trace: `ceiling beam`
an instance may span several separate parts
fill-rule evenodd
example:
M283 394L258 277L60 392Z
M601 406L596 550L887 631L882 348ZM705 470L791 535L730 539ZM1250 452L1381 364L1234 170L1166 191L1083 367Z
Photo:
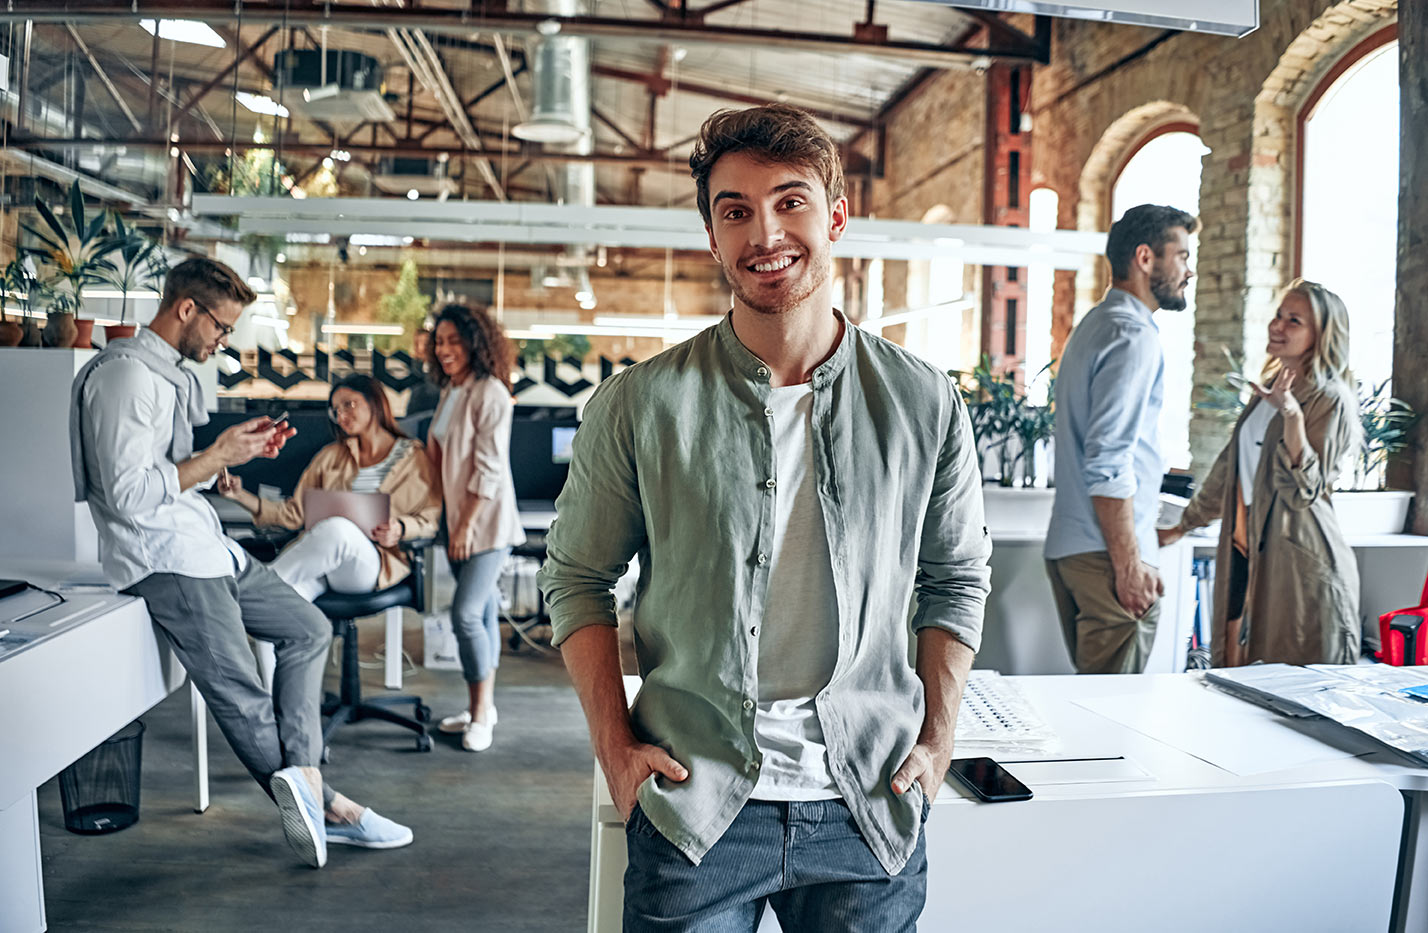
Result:
M323 25L424 29L469 34L475 30L524 35L539 35L541 25L555 21L564 35L723 47L745 45L767 50L855 53L945 68L965 65L972 59L985 56L1018 61L1037 60L1025 45L976 49L936 43L734 26L717 26L677 19L638 20L618 17L571 16L464 8L337 6L327 4L310 6L262 0L234 4L231 0L134 0L121 6L100 2L55 4L55 0L9 0L0 14L0 23L46 22L75 24L133 22L146 18L185 18L210 22L300 26Z
M469 150L460 145L441 146L402 140L392 145L349 143L340 146L355 158L387 156L433 158L442 153L485 159L504 157L541 163L588 163L626 166L637 165L660 167L671 165L681 171L687 167L679 157L671 163L667 152L645 151L618 154L605 152L586 154L550 152L527 148L483 148L478 151ZM170 142L161 138L61 138L12 135L7 143L10 147L31 150L97 148L118 146L165 149L172 146L191 154L224 153L230 146L226 141L207 142L197 140ZM330 156L333 142L286 142L280 147L273 143L260 144L237 140L231 146L236 151L259 149L280 150L285 156Z
M657 73L646 73L597 64L592 66L592 75L642 84L654 94L661 96L666 95L675 84L672 80ZM678 83L679 90L711 97L758 106L776 103L774 98L743 93L727 87L706 85L681 79ZM875 123L867 117L799 104L800 108L817 118L861 129L871 128Z
M279 27L273 25L254 42L243 49L222 71L215 75L198 90L194 92L172 117L172 123L178 123L209 93L228 78L272 36L278 31Z

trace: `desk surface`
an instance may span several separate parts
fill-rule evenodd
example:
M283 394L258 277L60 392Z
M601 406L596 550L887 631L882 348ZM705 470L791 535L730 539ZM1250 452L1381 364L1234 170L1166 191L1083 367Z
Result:
M1225 694L1204 683L1198 673L1177 674L1019 676L1010 679L1059 738L1058 748L1046 754L994 754L1015 774L1021 762L1026 781L1040 799L1076 799L1217 790L1246 790L1365 780L1384 781L1403 791L1428 791L1428 772L1331 722L1294 720L1238 699L1233 702L1234 744L1248 750L1273 747L1285 739L1305 736L1323 743L1332 755L1339 748L1357 756L1315 761L1286 760L1287 766L1241 775L1182 748L1175 733L1178 723L1214 709L1222 716ZM1079 704L1118 697L1130 698L1148 710L1146 731L1136 730ZM1142 780L1125 780L1125 770L1099 782L1086 762L1119 758L1146 774ZM975 805L972 795L950 778L934 802L937 807ZM620 821L597 766L596 790L602 821ZM638 678L625 678L628 697L638 690Z

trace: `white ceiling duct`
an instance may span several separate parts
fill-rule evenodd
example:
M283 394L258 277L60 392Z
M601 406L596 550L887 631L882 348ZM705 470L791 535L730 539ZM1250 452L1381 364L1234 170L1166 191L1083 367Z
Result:
M526 43L526 58L532 74L533 93L528 120L511 129L513 134L528 141L544 143L553 151L584 155L593 152L593 135L591 131L591 82L590 39L543 32L541 36ZM556 202L570 207L585 208L595 205L595 169L593 163L564 163L557 172ZM587 269L590 244L572 241L567 248L567 256L577 268L574 285L576 299L584 310L594 309L596 302ZM566 17L588 14L583 0L528 0L525 6L527 12Z

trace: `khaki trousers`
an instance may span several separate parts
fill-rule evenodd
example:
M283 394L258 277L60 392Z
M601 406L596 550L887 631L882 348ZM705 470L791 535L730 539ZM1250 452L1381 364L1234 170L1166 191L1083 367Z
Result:
M1108 552L1093 552L1047 561L1047 569L1069 653L1078 673L1142 673L1154 639L1159 607L1158 601L1138 620L1119 603L1115 595L1113 572Z

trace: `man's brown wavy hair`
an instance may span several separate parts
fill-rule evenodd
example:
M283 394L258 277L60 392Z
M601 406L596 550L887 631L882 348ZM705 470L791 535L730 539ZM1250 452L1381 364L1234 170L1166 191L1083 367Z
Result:
M456 328L459 338L467 350L473 376L478 379L494 375L509 391L514 363L514 351L510 340L484 306L471 307L460 304L450 304L443 307L437 315L432 340L428 345L428 361L431 365L431 374L438 386L445 388L451 381L436 359L435 328L447 320Z
M726 154L743 152L761 161L776 164L792 164L810 170L822 180L830 207L844 195L845 183L842 163L836 144L809 113L787 104L771 104L743 110L721 110L710 116L702 126L689 161L692 175L696 183L698 207L706 226L712 225L709 178L715 163Z

